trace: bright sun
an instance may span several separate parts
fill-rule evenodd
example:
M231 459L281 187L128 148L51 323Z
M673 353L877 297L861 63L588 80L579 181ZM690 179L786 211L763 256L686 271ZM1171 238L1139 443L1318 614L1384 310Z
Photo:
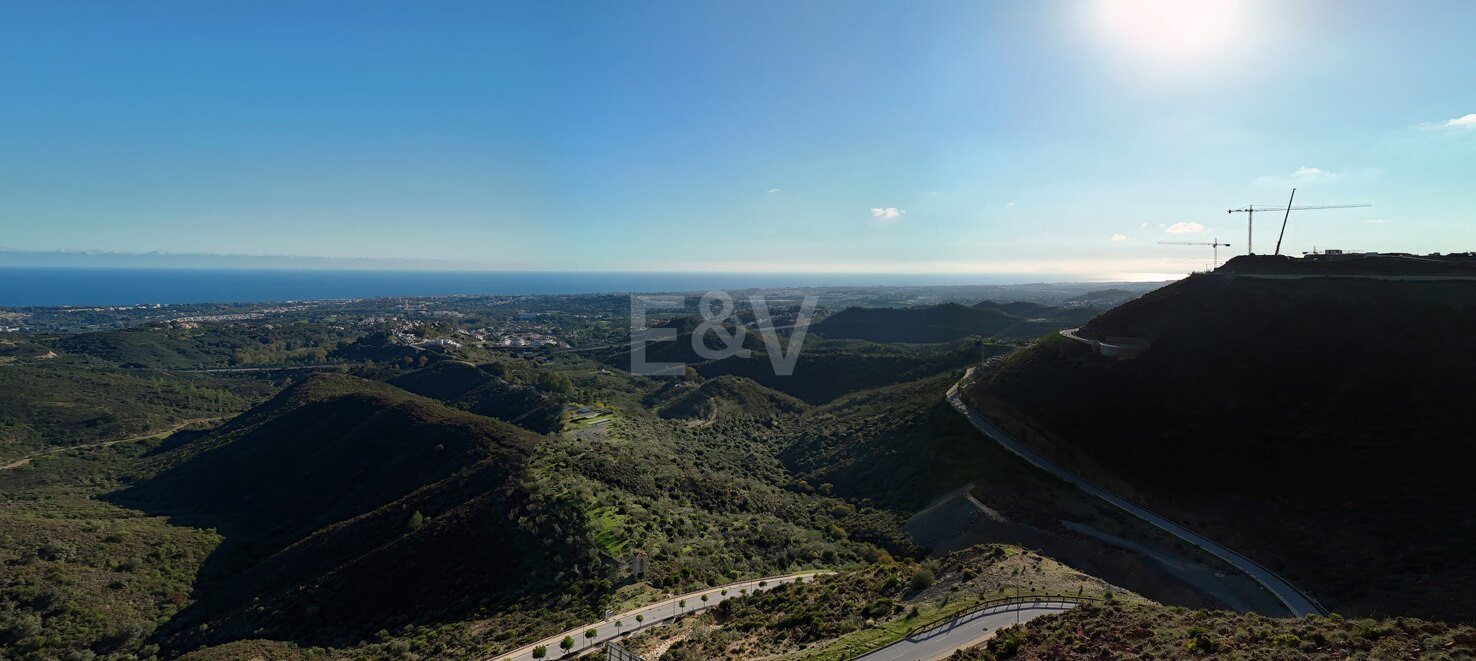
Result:
M1250 0L1090 0L1089 22L1098 33L1115 46L1165 64L1183 64L1187 60L1198 60L1225 52L1244 31L1250 13Z

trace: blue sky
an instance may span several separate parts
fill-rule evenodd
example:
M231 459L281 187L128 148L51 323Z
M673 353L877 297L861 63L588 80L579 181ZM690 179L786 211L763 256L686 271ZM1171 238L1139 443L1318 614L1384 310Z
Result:
M1244 250L1245 221L1228 207L1283 201L1293 185L1302 204L1372 202L1374 208L1294 214L1286 248L1434 251L1476 250L1476 39L1476 2L1412 2L1092 0L1045 2L672 2L336 3L8 3L0 9L0 246L15 251L82 250L380 258L489 269L1075 273L1087 276L1181 272L1205 266L1208 248L1156 246L1157 240L1222 240ZM1258 251L1271 251L1277 222L1258 224Z

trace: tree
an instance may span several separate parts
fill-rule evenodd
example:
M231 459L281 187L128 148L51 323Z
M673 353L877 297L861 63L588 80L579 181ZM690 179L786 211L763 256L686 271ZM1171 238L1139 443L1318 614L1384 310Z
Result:
M700 598L702 602L707 602L709 599L709 595L705 594L700 597Z
M624 623L620 620L617 620L613 623L617 630L617 636L621 635L620 634L620 630Z
M598 633L596 628L589 628L585 633L585 637L588 639L593 639L597 637Z
M683 599L678 601L678 605L679 609L685 609L686 603L687 602Z
M543 645L539 645L534 648L532 652L532 657L536 659L544 659L547 655L547 647Z
M641 614L637 614L635 618L638 624L638 627L644 620L644 616Z
M575 644L575 640L570 636L566 635L560 642L560 646L566 653L573 648Z
M568 394L573 392L574 388L572 382L563 374L556 372L541 372L538 377L536 384L539 388L545 391L558 394Z
M412 531L420 529L424 524L424 515L419 511L415 511L409 519L408 524L409 527Z

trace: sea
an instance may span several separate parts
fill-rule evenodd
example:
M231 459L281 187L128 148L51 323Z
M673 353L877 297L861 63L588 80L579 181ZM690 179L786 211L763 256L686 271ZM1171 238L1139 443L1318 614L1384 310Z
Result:
M0 307L63 306L125 306L142 304L241 303L439 295L523 295L678 292L760 288L815 287L994 285L1073 281L1073 277L1038 274L907 274L809 273L514 272L462 271L238 269L30 267L0 267Z

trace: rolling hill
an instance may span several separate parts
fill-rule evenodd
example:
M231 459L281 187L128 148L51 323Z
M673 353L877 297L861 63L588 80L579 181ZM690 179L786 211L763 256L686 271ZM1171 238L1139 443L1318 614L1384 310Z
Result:
M675 381L665 384L647 398L647 405L655 408L662 418L676 418L714 419L720 417L751 417L763 420L771 420L784 415L802 412L808 405L796 398L760 385L749 379L735 376L720 376L697 384L686 381Z
M792 375L777 375L767 354L755 352L751 358L730 358L696 364L693 369L704 378L715 378L726 375L745 377L761 385L790 395L810 404L824 404L849 393L916 380L968 365L985 355L1003 353L1009 347L966 342L920 349L890 346L846 347L811 346L807 341L806 350L799 356Z
M447 360L391 379L390 384L413 393L441 401L455 408L509 422L539 433L549 433L560 429L563 406L560 400L534 386L510 382L504 378L495 365L478 366L464 362Z
M1284 280L1219 274L1194 276L1103 314L1081 329L1084 338L1133 337L1149 344L1137 360L1117 361L1094 354L1089 346L1056 336L1014 356L966 394L973 405L1069 467L1140 499L1298 581L1335 611L1362 614L1395 613L1471 621L1476 613L1476 583L1476 495L1468 487L1476 450L1469 433L1469 411L1476 407L1476 348L1467 337L1476 320L1476 284L1459 281L1418 282L1336 278ZM1448 587L1435 599L1417 586L1439 583Z
M459 411L380 383L338 375L315 375L203 438L153 457L142 470L152 476L108 497L116 502L192 525L217 528L226 540L201 570L197 601L160 630L159 639L176 650L251 637L281 638L317 644L360 641L380 628L458 617L490 604L504 606L557 586L564 571L590 566L586 545L565 543L585 535L580 515L523 486L528 456L544 438L503 422Z
M162 431L187 420L204 420L235 415L269 396L273 387L268 383L220 378L212 375L150 372L115 368L91 359L73 360L67 357L0 362L0 461L60 447L110 441Z
M1029 302L997 303L993 301L984 301L973 306L950 303L927 307L897 308L873 308L851 307L832 315L814 327L814 332L830 339L862 339L877 342L933 343L953 341L969 337L982 337L1002 339L1033 339L1049 331L1066 326L1075 326L1099 312L1096 308L1061 308Z

